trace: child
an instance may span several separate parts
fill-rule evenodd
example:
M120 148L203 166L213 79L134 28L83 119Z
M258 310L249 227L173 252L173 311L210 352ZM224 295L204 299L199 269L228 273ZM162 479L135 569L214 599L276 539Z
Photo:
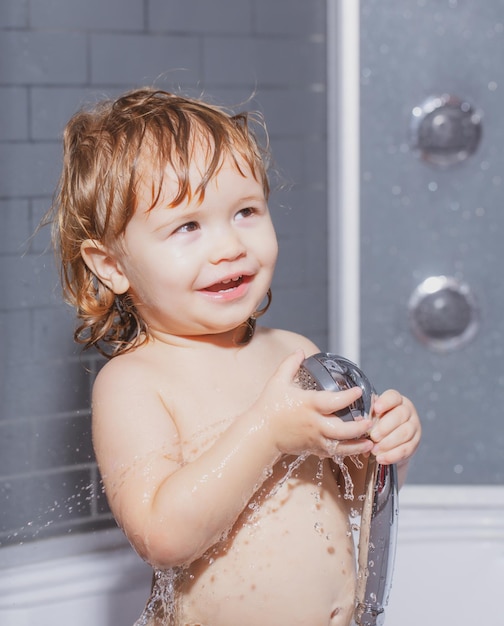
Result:
M412 403L395 391L387 391L375 401L376 424L369 419L347 423L331 414L358 399L360 388L338 392L302 390L293 380L304 357L320 350L306 338L287 331L254 326L256 318L265 310L277 255L277 243L267 204L269 190L265 156L252 133L250 116L231 114L202 102L146 88L76 114L65 129L63 171L55 204L54 227L61 258L64 290L81 318L76 339L112 357L97 376L93 392L93 440L110 508L135 550L157 570L173 572L170 607L155 606L141 624L225 626L348 626L353 612L355 579L353 548L340 472L330 458L376 454L380 463L397 463L402 474L421 437L418 417ZM350 463L356 482L364 471Z

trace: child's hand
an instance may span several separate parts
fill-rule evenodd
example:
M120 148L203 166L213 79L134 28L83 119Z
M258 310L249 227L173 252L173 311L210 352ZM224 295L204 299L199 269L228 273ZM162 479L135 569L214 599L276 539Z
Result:
M415 408L411 401L394 390L388 390L376 398L374 405L374 414L378 419L370 432L370 437L375 444L372 450L380 464L385 464L399 463L410 458L418 447L421 434L421 427L419 418Z
M361 394L361 389L357 387L339 392L320 390L304 390L293 381L304 358L304 354L300 351L285 359L267 385L255 405L255 409L268 420L268 426L273 437L273 442L281 454L298 455L308 452L322 458L363 454L370 452L374 443L366 436L372 425L372 421L368 419L346 422L332 414L353 403Z

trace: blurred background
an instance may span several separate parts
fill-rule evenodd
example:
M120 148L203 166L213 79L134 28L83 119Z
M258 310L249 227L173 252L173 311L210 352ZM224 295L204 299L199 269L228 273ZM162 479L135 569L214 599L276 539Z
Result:
M50 204L61 166L61 134L66 121L80 106L148 84L240 109L260 110L266 118L279 180L275 179L270 206L279 237L280 257L273 287L273 303L265 322L306 334L322 348L356 359L378 389L396 387L415 401L424 422L424 442L412 466L404 500L402 557L417 564L427 543L434 549L455 537L475 548L474 567L484 558L485 573L504 572L504 495L504 432L500 413L504 404L502 250L503 105L504 1L461 0L106 0L2 0L0 7L0 513L0 622L6 626L34 624L28 606L35 607L37 623L60 626L76 611L96 626L130 625L140 613L150 574L125 546L102 495L90 437L90 390L101 361L94 353L82 354L73 343L74 313L62 300L47 227L33 235ZM426 580L419 567L404 573L403 581ZM445 561L454 567L460 546L455 543ZM411 584L397 593L415 603Z

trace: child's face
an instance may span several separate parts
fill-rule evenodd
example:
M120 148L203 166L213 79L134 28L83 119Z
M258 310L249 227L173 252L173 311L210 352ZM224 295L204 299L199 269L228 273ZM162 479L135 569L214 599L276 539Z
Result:
M203 202L196 197L170 209L169 204L177 188L173 171L167 168L160 200L150 212L146 210L151 204L152 193L149 181L139 188L137 209L126 229L119 263L139 312L154 334L163 333L174 335L200 335L227 332L239 326L257 309L270 286L278 251L276 237L262 186L253 176L249 169L242 163L245 178L228 159L207 186ZM200 181L204 163L195 158L190 170L191 189L196 189Z

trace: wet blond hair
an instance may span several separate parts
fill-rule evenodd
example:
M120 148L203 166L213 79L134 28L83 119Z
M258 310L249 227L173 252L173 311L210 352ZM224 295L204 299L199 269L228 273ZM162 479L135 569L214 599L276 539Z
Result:
M169 166L175 173L178 187L169 206L173 207L193 197L203 200L208 183L219 170L224 158L231 158L242 175L244 163L263 187L266 197L270 194L267 174L268 152L260 144L253 130L257 123L267 139L260 115L247 113L233 114L223 109L198 100L150 88L143 88L127 93L115 100L104 100L92 108L77 112L66 125L63 140L63 167L50 216L53 229L53 240L60 260L62 288L66 301L76 308L79 322L74 334L75 340L86 348L93 346L109 358L140 345L149 335L147 327L127 294L116 295L91 272L81 256L81 244L88 239L94 240L113 250L120 249L122 236L137 207L137 187L147 161L152 179L152 202L149 210L154 207L161 193L165 168ZM207 167L197 188L192 190L189 181L189 170L195 145L204 148Z

